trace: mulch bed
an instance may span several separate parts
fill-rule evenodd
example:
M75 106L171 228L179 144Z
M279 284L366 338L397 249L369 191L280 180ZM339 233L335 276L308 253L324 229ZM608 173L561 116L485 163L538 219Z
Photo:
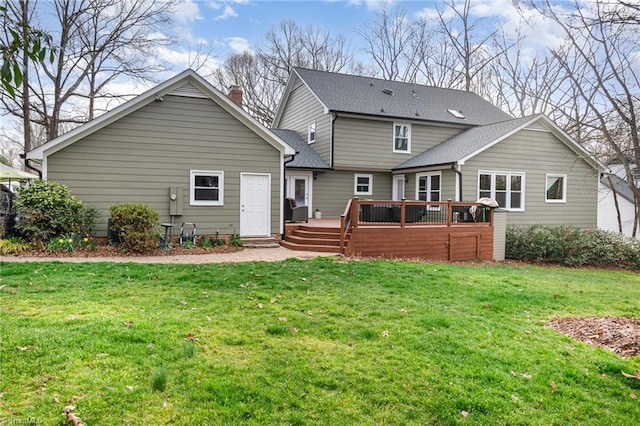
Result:
M605 348L619 355L623 358L627 358L640 355L640 318L608 317L585 317L581 318L566 318L556 319L549 321L549 326L563 334L589 344Z
M158 250L142 253L124 253L120 247L103 243L99 243L94 250L86 249L79 249L72 252L62 251L51 252L46 249L39 249L21 253L17 256L24 257L45 257L68 258L117 257L136 257L188 255L197 255L221 253L235 253L243 250L244 248L226 245L208 248L207 249L197 246L193 246L188 248L177 245L172 246L169 250Z

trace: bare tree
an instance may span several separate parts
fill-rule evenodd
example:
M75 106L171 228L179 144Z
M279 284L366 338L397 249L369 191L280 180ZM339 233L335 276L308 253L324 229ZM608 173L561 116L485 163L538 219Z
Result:
M333 37L328 31L324 31L318 26L301 27L292 20L285 20L276 28L272 28L265 34L265 41L254 48L254 52L249 51L229 57L215 77L216 83L224 91L231 85L238 85L243 88L245 106L254 117L266 124L270 124L293 67L300 67L333 72L355 70L354 52L341 35Z
M616 4L598 0L584 5L576 1L568 13L555 7L548 1L538 9L561 27L566 35L566 43L562 49L554 49L552 53L555 61L562 66L564 73L575 90L576 101L586 113L576 115L575 128L588 129L590 140L605 147L609 154L624 166L629 187L634 195L636 207L636 217L633 233L637 232L640 221L640 187L634 175L634 167L640 163L640 137L638 123L638 115L640 104L640 82L637 66L637 47L640 40L635 19L611 19L616 16L638 16L638 9L623 2ZM585 141L585 137L579 136L579 140Z
M420 73L420 68L425 58L431 57L432 49L431 44L427 42L428 37L426 20L411 21L407 15L405 10L400 8L389 9L385 7L378 11L374 20L370 21L360 33L365 43L364 49L375 65L375 69L380 77L387 80L395 80L409 82L416 82Z
M45 140L37 141L25 130L24 135L24 150L29 150L41 143L54 138L60 134L60 126L64 123L77 125L93 118L100 108L99 103L122 95L107 92L105 86L120 77L151 80L159 69L152 59L154 48L169 43L171 39L163 34L170 21L175 0L156 2L145 0L131 0L124 2L117 0L58 0L40 5L23 0L20 4L30 10L21 10L21 16L35 21L34 11L40 13L53 12L54 24L49 30L54 37L53 43L57 46L57 55L53 63L32 68L28 78L23 81L20 101L3 98L2 103L5 109L22 120L25 129L30 127L27 123L34 123L45 128Z

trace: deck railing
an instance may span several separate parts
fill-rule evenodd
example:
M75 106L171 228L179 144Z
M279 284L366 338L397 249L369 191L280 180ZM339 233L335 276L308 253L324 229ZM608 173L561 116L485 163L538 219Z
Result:
M352 200L350 199L347 204L344 212L341 216L340 235L340 249L341 253L344 253L345 241L346 236L351 226L352 217L351 213L352 205Z

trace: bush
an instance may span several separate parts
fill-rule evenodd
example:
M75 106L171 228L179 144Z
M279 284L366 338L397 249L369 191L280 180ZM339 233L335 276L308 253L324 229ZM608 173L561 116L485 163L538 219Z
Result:
M15 205L20 219L16 227L24 237L34 241L48 241L55 236L65 234L80 232L81 230L83 207L82 203L73 196L67 186L51 181L37 180L28 187L19 190Z
M144 253L158 248L159 236L159 213L155 210L141 203L120 203L115 204L110 207L112 230L117 234L120 239L123 250L129 252Z
M0 239L0 255L6 256L7 255L17 254L29 251L33 249L33 245L17 237L13 237L5 239Z
M519 227L511 226L507 228L506 243L506 258L534 262L542 262L557 263L569 266L619 267L631 269L640 269L640 241L628 238L615 233L599 230L582 230L574 227L560 226L553 227L547 226Z

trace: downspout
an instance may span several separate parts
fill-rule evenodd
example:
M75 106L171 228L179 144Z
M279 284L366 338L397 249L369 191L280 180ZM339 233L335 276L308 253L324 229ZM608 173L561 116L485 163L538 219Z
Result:
M334 146L335 124L336 119L337 121L338 116L336 113L332 113L331 129L331 133L330 154L330 165L333 169L334 165Z
M26 168L35 171L38 175L40 180L41 178L42 180L42 172L41 170L30 165L30 163L31 159L27 159L26 157L26 153L19 154L20 158L24 159L24 163Z
M281 236L281 240L284 241L286 232L285 231L285 216L284 214L286 198L286 165L294 160L296 156L299 152L297 150L296 153L292 155L289 159L285 160L283 164L283 183L282 181L283 189L283 197L281 201L282 203L282 227L283 233Z
M450 169L458 175L457 182L458 180L458 191L459 199L456 201L463 201L463 197L462 178L462 173L459 169L457 163L453 163Z

